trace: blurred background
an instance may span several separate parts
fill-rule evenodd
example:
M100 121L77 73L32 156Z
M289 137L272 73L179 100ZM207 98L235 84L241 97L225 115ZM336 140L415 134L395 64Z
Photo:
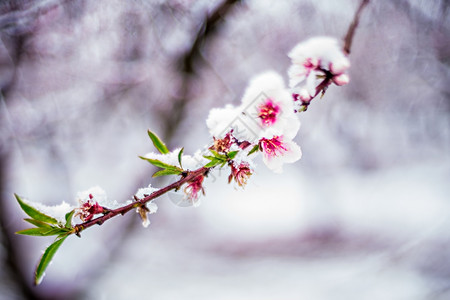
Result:
M285 76L290 63L286 53L300 41L319 34L343 38L358 6L358 0L235 1L153 0L120 1L116 0L25 0L0 2L0 238L0 299L381 299L450 299L450 3L446 0L372 1L364 10L354 38L351 55L350 84L340 88L332 86L323 98L315 100L306 113L299 114L302 126L296 140L304 152L301 161L285 167L282 175L270 173L261 162L244 191L227 184L228 173L215 172L208 179L200 208L176 207L168 197L158 199L159 213L152 215L150 228L143 228L134 212L83 232L81 239L69 238L57 253L41 286L31 286L34 270L42 251L53 239L18 236L13 233L28 226L12 193L51 206L65 201L76 206L76 193L99 184L111 199L121 202L130 199L137 189L149 185L162 187L168 181L151 179L154 168L137 157L153 150L145 130L157 132L172 148L184 146L187 155L211 142L205 123L209 109L239 102L250 77L272 68Z

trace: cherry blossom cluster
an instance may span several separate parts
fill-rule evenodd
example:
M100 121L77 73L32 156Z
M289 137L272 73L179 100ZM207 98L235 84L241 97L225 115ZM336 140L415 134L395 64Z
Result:
M215 170L229 168L228 183L234 182L237 187L243 188L255 171L255 161L260 155L264 164L275 173L282 173L284 164L297 162L302 156L301 148L294 140L300 128L300 122L296 113L306 110L316 96L324 93L331 84L340 86L349 82L349 76L345 72L350 66L349 60L334 38L320 37L308 40L295 46L289 54L293 65L288 69L289 87L286 87L282 76L272 71L267 71L252 78L238 105L228 104L221 108L215 108L210 111L206 123L212 138L211 143L191 156L184 154L184 147L170 151L155 133L148 131L148 135L158 152L150 152L140 157L159 169L152 177L176 175L178 179L162 188L147 187L139 189L129 200L121 204L107 199L106 194L100 187L94 187L77 195L79 207L72 207L65 203L58 207L49 208L42 205L32 205L17 195L16 199L23 210L30 218L24 220L37 227L18 231L19 234L39 236L56 236L55 241L45 250L37 267L35 277L36 285L43 279L44 272L58 248L69 235L75 234L79 236L82 231L96 224L100 225L111 218L135 210L142 219L142 226L147 227L150 223L148 215L156 212L158 208L153 200L170 191L183 192L182 203L197 207L200 203L200 196L205 193L205 178ZM64 215L57 217L51 217L49 211L61 211ZM79 218L73 222L73 217Z
M212 169L229 168L228 183L235 182L238 187L244 187L253 173L256 165L254 161L261 153L263 164L276 173L281 173L284 164L297 162L302 156L301 149L294 140L300 128L300 121L295 113L306 110L312 99L320 93L324 93L330 84L343 85L349 82L349 77L345 72L350 66L349 60L342 50L337 40L329 37L317 37L298 44L288 54L293 63L288 71L289 87L286 87L282 76L273 71L267 71L252 78L239 104L235 106L230 104L222 108L215 108L210 111L206 123L213 140L210 145L192 155L185 155L181 147L170 152L154 133L148 132L159 153L151 152L140 157L161 169L153 176L170 175L178 175L185 176L193 170L203 167L208 172L200 173L186 182L182 191L184 192L183 203L197 207L200 203L200 195L205 194L204 179ZM107 212L106 208L98 204L89 192L81 201L77 214L82 221L90 221L94 215ZM147 214L156 212L157 205L152 201L136 208L146 227L150 223ZM134 201L139 201L156 190L150 186L140 190L134 196Z
M232 136L234 143L239 146L244 154L238 164L234 163L233 167L237 168L241 165L246 166L252 165L248 154L261 152L265 165L275 172L280 173L284 163L291 163L300 159L302 154L300 147L293 141L300 127L300 122L294 112L294 104L292 95L285 86L282 77L274 72L267 72L255 77L250 83L244 94L240 105L236 107L229 105L223 108L212 109L206 122L210 132L215 138L222 138L228 136Z

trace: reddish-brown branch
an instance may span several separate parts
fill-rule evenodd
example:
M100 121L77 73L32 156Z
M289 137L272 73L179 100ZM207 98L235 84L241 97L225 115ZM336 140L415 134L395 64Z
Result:
M123 215L133 209L144 205L148 202L174 189L178 189L185 183L193 181L197 177L201 175L206 175L210 168L202 167L198 169L193 171L189 171L186 176L184 176L177 181L163 188L158 190L147 196L135 202L131 203L119 208L110 210L104 215L83 223L74 226L75 232L78 235L83 230L92 226L96 224L99 225L103 224L106 221L118 215Z
M348 29L344 39L344 45L343 50L346 55L350 54L353 38L355 34L357 28L359 24L359 19L362 13L362 12L369 2L369 0L362 0L354 16L353 20ZM312 97L312 98L306 101L302 101L302 109L298 111L306 111L312 100L321 93L324 94L329 85L330 85L334 75L327 70L320 68L318 69L323 72L325 76L324 80L316 87L316 93Z
M345 37L344 40L344 46L343 50L347 55L351 53L350 52L354 35L356 31L356 29L359 24L359 19L361 14L363 10L369 2L369 0L362 0L361 4L360 5L355 13L353 20L349 27Z

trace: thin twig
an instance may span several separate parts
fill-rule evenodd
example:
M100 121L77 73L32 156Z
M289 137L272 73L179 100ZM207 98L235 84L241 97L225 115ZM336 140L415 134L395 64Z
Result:
M355 34L357 26L359 25L359 19L363 10L367 5L369 2L369 0L362 0L361 4L360 5L355 13L353 20L349 27L345 37L344 40L344 46L343 51L348 55L350 54L353 38Z
M102 225L106 221L118 215L123 215L133 209L144 205L154 199L174 189L178 189L185 183L193 181L196 177L206 175L210 168L202 167L198 169L193 171L189 171L188 174L177 181L163 188L158 190L147 196L139 200L119 208L110 210L104 215L83 223L75 225L74 227L75 233L78 235L82 231L94 225Z

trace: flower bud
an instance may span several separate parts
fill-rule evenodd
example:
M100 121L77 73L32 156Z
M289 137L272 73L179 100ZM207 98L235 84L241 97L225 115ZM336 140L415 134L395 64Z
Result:
M340 74L347 70L350 66L350 63L347 57L343 56L342 57L330 63L329 66L330 71L334 74Z
M302 89L301 91L300 89L299 96L300 100L302 100L304 102L309 102L312 98L308 91L306 89Z
M348 75L344 74L341 74L337 76L334 76L332 80L336 85L341 86L349 83L350 80Z

